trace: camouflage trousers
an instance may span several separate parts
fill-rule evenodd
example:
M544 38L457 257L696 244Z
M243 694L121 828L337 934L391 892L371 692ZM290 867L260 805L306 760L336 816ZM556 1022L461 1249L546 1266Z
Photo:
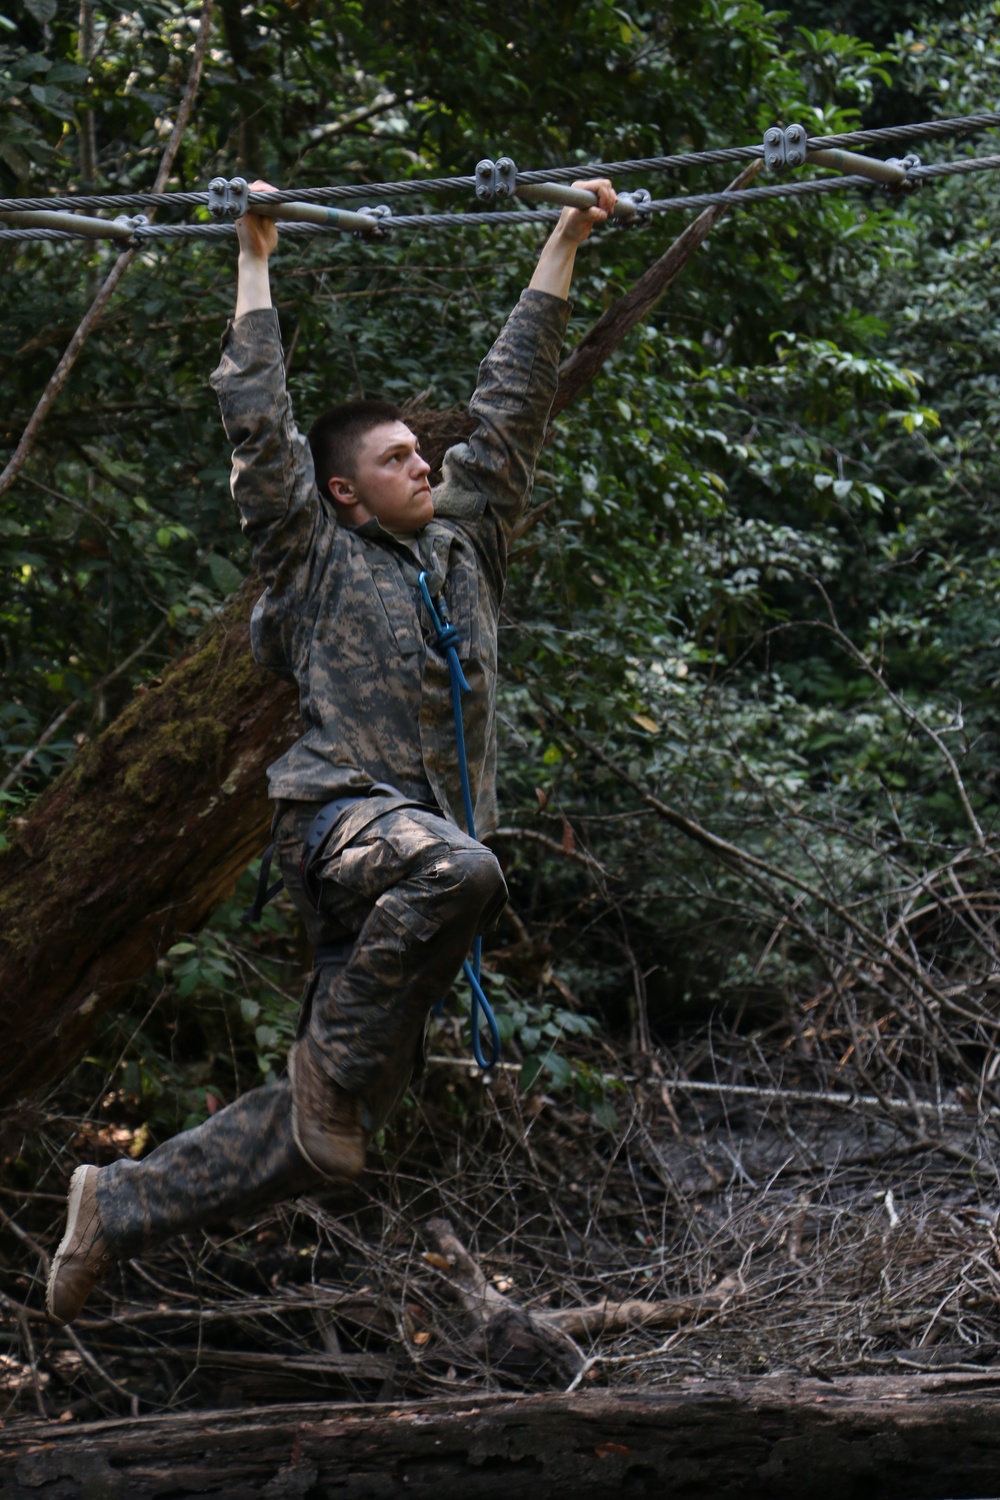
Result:
M295 803L280 806L273 832L287 888L303 915L311 942L337 947L334 961L317 968L308 987L299 1020L299 1036L307 1036L317 1061L337 1084L364 1100L363 1121L368 1135L379 1129L403 1094L420 1053L428 1011L449 989L476 934L494 924L507 898L503 877L493 853L432 811L398 797L369 797L348 807L335 822L306 890L300 870L304 841L319 805ZM324 1181L302 1157L291 1135L291 1085L286 1078L247 1092L202 1124L161 1145L140 1162L123 1160L100 1170L97 1190L103 1228L114 1256L124 1259L175 1234L255 1212L268 1205L321 1187Z

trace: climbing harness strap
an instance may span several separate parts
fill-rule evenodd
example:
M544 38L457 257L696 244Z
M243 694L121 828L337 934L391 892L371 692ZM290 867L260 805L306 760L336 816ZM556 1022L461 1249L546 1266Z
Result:
M462 708L462 693L472 691L462 670L457 650L458 631L450 621L444 596L439 592L437 609L431 595L426 571L421 571L417 582L436 633L435 648L446 658L449 668L459 774L467 831L472 838L476 838L475 824L467 759ZM499 1060L501 1048L499 1032L493 1011L481 984L480 973L482 938L478 935L473 943L471 960L464 960L463 970L471 991L470 1018L473 1054L478 1065L485 1070L493 1067ZM488 1060L483 1053L480 1040L480 1012L490 1032L490 1056Z
M352 794L330 801L322 806L313 819L307 832L300 861L299 872L308 895L318 912L321 894L319 882L313 872L313 868L327 841L334 825L344 811L358 802L366 799L363 794Z
M283 887L284 882L281 877L269 885L270 869L276 846L272 841L263 851L254 900L251 906L244 911L241 917L241 924L255 925L261 920L263 909L278 893Z
M402 796L398 789L386 783L376 783L365 793L353 794L332 800L321 807L311 823L305 839L300 864L300 871L305 889L319 908L319 889L311 869L322 850L336 821L347 808L372 796ZM241 921L246 924L259 923L264 907L283 889L284 881L279 877L272 885L268 882L276 845L272 841L263 852L254 902L242 915Z

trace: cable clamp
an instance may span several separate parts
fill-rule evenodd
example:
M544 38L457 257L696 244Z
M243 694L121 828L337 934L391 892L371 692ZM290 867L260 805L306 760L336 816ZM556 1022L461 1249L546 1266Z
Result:
M374 207L365 206L356 211L360 214L366 216L374 221L371 229L355 229L354 236L358 239L372 239L385 240L390 238L392 211L388 205L382 204Z
M131 231L131 237L128 243L129 248L136 249L140 248L143 242L142 230L150 223L148 215L140 213L134 216L118 215L113 222L117 225L123 226Z
M248 202L248 183L240 176L230 180L217 176L210 182L208 192L208 206L210 214L217 220L240 217L247 212Z
M907 192L915 191L921 184L921 180L910 177L910 172L921 165L921 159L918 155L910 153L902 159L896 158L889 158L887 164L902 169L906 175L901 183L895 187L887 184L885 190L890 193Z
M764 134L763 141L765 166L769 169L775 169L800 167L805 164L807 157L808 134L802 125L792 125L786 128L778 126L770 127Z
M514 161L509 157L502 157L498 160L484 159L477 164L475 173L476 195L479 200L485 202L512 197L516 193L517 183L517 170Z
M629 229L648 226L652 220L652 201L650 192L642 188L622 192L617 195L618 212L609 220L614 227L621 229ZM620 211L623 206L626 211L623 215Z

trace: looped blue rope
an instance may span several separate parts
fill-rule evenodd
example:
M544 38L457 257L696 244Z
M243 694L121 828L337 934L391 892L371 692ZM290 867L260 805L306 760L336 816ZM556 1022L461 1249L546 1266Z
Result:
M467 830L471 837L476 838L474 815L468 769L461 699L463 692L470 692L471 688L464 675L456 648L459 637L458 631L448 618L444 597L439 595L439 609L435 607L428 585L426 571L421 571L417 581L436 633L435 648L447 659L450 675L459 773ZM495 1017L480 981L481 937L477 936L473 944L472 959L464 962L463 969L471 990L470 1020L473 1053L476 1063L485 1070L491 1068L498 1062L501 1051L501 1042ZM490 1034L491 1052L488 1061L484 1056L480 1040L480 1013L486 1022Z

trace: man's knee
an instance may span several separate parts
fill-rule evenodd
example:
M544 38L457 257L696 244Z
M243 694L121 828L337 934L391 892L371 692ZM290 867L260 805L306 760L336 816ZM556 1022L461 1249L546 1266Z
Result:
M451 849L433 861L428 873L443 893L447 893L464 913L474 916L477 929L488 928L496 922L507 901L507 888L500 865L491 851L482 846Z

